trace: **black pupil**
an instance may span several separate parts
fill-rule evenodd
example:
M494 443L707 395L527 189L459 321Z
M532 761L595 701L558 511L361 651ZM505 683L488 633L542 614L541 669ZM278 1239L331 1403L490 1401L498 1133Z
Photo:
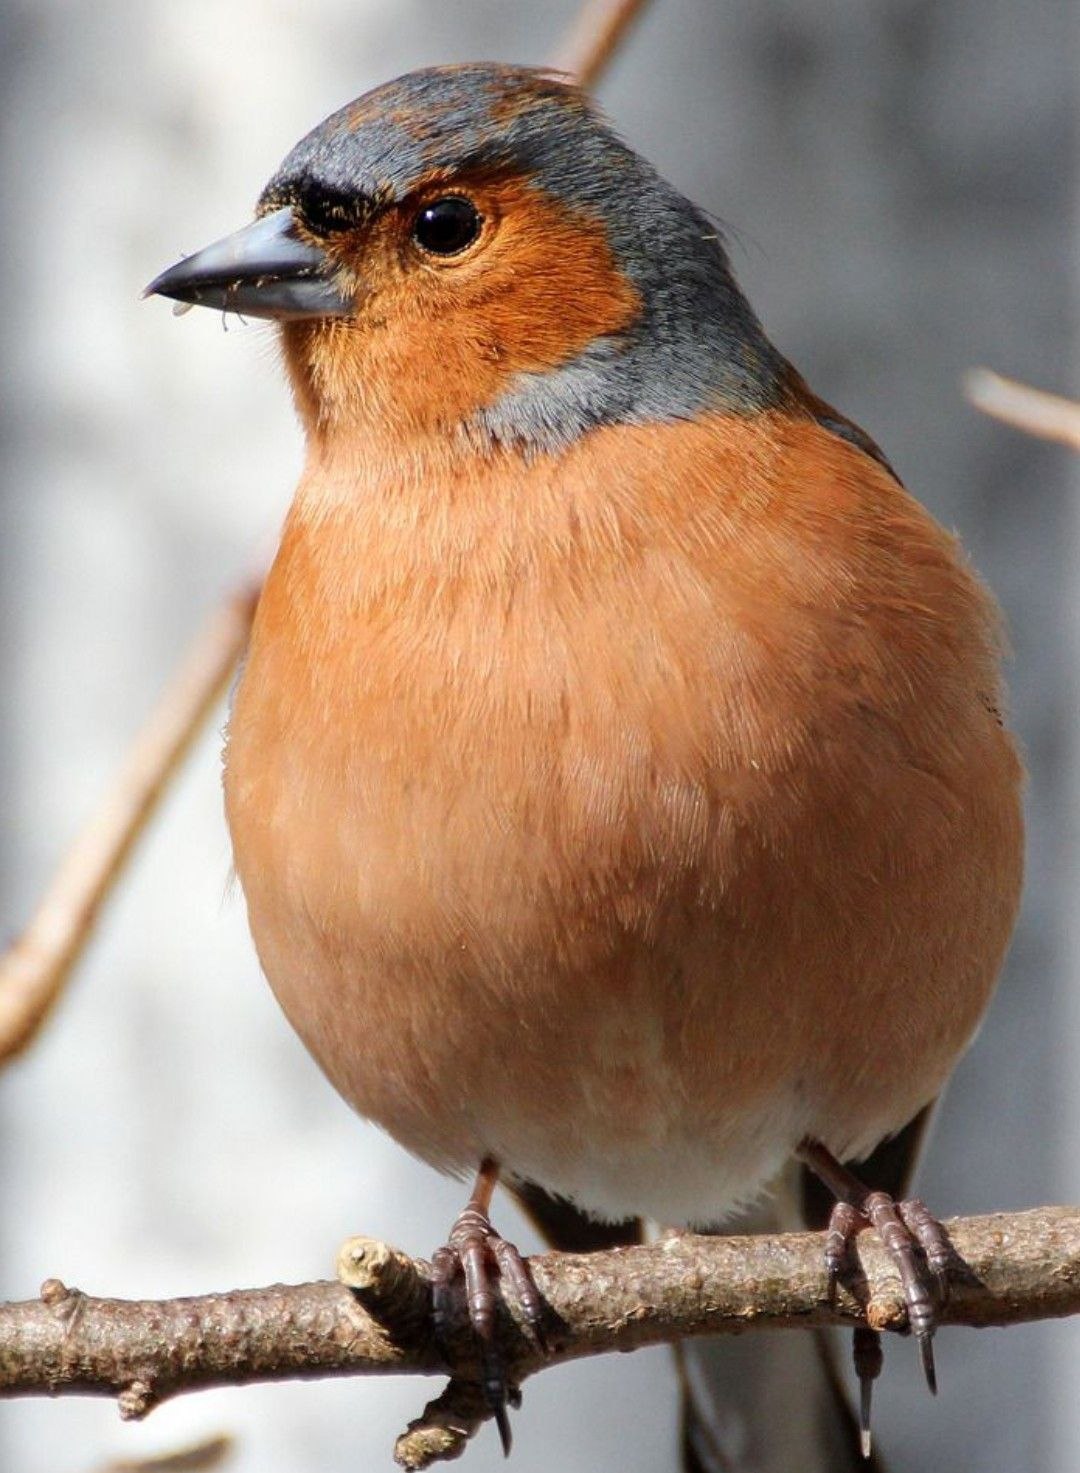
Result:
M481 218L475 206L463 197L450 196L433 202L421 209L415 220L413 234L416 241L425 251L440 255L451 255L461 252L475 240L480 230Z

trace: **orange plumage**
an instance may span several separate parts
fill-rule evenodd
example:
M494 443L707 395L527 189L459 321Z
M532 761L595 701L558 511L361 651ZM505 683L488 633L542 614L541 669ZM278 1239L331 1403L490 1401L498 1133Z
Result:
M862 1154L934 1096L982 1014L1010 930L1019 874L1016 756L994 713L997 650L993 611L951 542L879 466L817 426L790 413L693 425L606 428L560 458L411 456L374 463L354 441L322 444L299 492L262 601L230 728L225 787L237 861L261 958L283 1006L335 1084L359 1108L428 1160L464 1169L490 1153L519 1173L602 1211L709 1221L766 1181L802 1134L815 1134L844 1156Z

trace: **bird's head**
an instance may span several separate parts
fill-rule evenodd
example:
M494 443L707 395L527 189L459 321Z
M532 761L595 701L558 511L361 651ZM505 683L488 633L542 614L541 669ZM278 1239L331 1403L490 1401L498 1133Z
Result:
M535 451L556 450L597 424L691 418L712 407L747 413L772 404L782 391L783 365L735 284L715 226L618 138L578 88L531 69L490 64L421 70L384 85L328 118L292 149L259 198L256 222L163 272L146 292L282 323L286 355L309 435L346 427L401 436L447 434Z

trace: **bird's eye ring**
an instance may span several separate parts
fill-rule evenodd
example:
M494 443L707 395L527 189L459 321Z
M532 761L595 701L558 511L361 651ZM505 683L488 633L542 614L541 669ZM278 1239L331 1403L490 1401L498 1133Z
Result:
M450 195L433 200L422 206L414 218L412 226L412 239L427 254L444 257L459 255L474 243L480 234L483 218L475 205L463 196Z

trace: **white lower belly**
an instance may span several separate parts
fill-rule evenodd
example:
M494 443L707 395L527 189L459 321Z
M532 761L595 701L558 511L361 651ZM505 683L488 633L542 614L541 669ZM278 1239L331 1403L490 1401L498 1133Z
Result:
M690 1134L674 1125L666 1130L663 1123L598 1150L598 1139L589 1140L575 1157L550 1158L532 1132L502 1122L492 1136L498 1142L494 1153L512 1176L536 1182L601 1219L617 1220L641 1215L666 1225L705 1226L716 1224L759 1197L781 1169L808 1128L801 1105L780 1099L753 1113L732 1111L719 1125Z

